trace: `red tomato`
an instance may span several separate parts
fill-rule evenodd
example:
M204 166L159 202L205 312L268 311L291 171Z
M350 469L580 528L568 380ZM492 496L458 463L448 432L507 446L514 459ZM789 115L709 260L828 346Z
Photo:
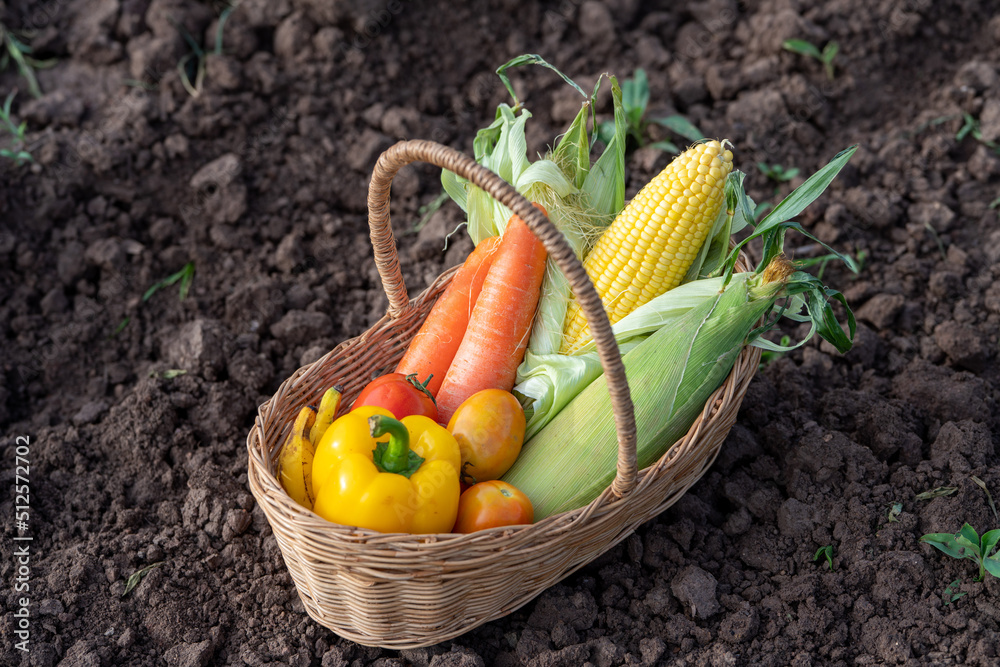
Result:
M497 480L492 480L474 484L460 496L457 520L453 530L457 533L469 533L488 528L527 524L533 523L534 515L532 504L525 494L508 483Z
M352 406L352 410L362 406L377 406L388 410L397 419L412 415L423 415L437 421L437 409L433 398L424 385L417 381L415 373L407 376L400 373L391 373L379 377L369 383L362 391Z
M526 425L524 411L516 398L509 392L499 389L486 389L473 394L458 407L449 422L448 429L459 443L463 466L462 473L479 482L501 478L514 463L522 448Z

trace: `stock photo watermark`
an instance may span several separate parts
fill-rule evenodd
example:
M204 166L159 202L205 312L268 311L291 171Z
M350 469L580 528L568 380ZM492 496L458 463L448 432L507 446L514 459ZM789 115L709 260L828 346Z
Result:
M13 627L14 647L19 651L28 652L31 632L30 589L31 584L30 517L30 436L16 436L15 441L13 466L15 471L14 484L14 522L15 534L12 539L14 543L12 552L13 566Z

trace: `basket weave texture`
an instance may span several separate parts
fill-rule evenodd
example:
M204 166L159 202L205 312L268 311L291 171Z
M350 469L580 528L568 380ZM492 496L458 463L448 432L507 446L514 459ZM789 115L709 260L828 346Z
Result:
M670 507L712 464L731 426L759 362L760 350L745 347L722 386L714 392L688 433L650 467L636 471L635 424L623 367L602 303L575 255L546 217L498 177L460 153L431 142L407 141L390 148L377 162L369 194L369 217L377 265L390 302L388 313L363 335L346 341L314 363L299 369L261 407L247 441L249 486L269 522L306 611L314 620L341 636L361 644L395 649L416 648L451 639L477 626L510 613L627 537L641 524ZM466 535L385 534L330 523L292 501L277 481L277 456L296 414L305 405L316 404L324 391L335 383L348 387L343 404L348 406L374 373L393 369L456 270L447 271L410 302L401 278L388 212L389 184L398 169L416 159L449 169L484 189L524 219L563 270L588 319L608 381L618 431L619 465L614 483L586 507L552 516L529 526L492 529Z

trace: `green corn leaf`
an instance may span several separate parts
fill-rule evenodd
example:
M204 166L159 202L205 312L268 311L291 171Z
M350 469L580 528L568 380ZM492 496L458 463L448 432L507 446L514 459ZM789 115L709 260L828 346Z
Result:
M929 500L938 497L948 496L954 494L958 489L958 487L952 486L939 486L916 495L915 500Z
M599 123L596 135L596 139L607 145L615 134L616 125L614 120L606 120Z
M734 169L727 178L727 187L732 184L734 202L727 201L727 207L734 207L734 214L732 229L733 233L740 231L748 226L753 226L755 219L755 210L754 201L745 193L744 183L746 174L740 170Z
M746 244L757 238L762 238L764 245L764 260L758 268L763 268L783 247L783 234L786 229L794 229L821 244L842 259L852 272L858 272L857 262L851 257L838 252L820 241L807 232L797 223L791 220L822 194L839 172L846 164L857 149L857 144L837 154L829 163L819 170L791 193L760 222L753 233L736 245L727 258L725 274L728 278L732 273L737 255Z
M814 45L808 41L796 39L791 39L783 42L782 46L785 50L822 60L822 55L819 49Z
M664 140L663 141L659 141L649 144L648 146L655 149L673 153L677 155L680 151L678 146L672 142Z
M511 68L532 64L542 66L551 69L557 74L567 83L579 92L583 97L587 98L588 96L580 86L554 66L537 54L525 54L516 57L496 69L496 73L505 86L515 103L515 107L519 107L520 103L508 76L505 71Z
M975 557L965 551L967 550L957 542L954 534L946 533L937 533L933 534L925 534L919 540L928 544L954 558L964 558Z
M839 52L839 44L835 41L830 41L825 46L821 54L820 59L825 63L831 63Z
M854 336L856 332L856 323L853 313L847 304L846 298L838 291L820 286L814 290L807 293L807 304L812 320L816 323L817 331L823 339L834 345L841 354L845 353L851 349ZM837 300L843 305L848 315L850 336L845 335L830 305L830 298Z
M572 179L575 187L581 188L590 170L590 143L587 130L587 118L592 106L589 102L585 102L567 131L562 135L552 153L552 160L561 167L567 176Z
M467 211L468 182L460 178L455 174L443 168L441 176L441 183L444 190L448 195L463 211Z
M1000 542L1000 529L994 529L982 535L980 541L980 550L981 556L985 558L990 556L996 547L997 543Z
M633 128L640 128L641 121L649 102L650 94L647 77L644 69L638 68L631 79L626 79L622 86L622 101L628 125Z
M758 226L758 231L766 230L769 226L790 220L796 216L815 200L829 185L851 158L857 149L857 143L839 153L826 165L816 172L778 204Z
M856 331L856 320L843 295L838 291L824 286L816 277L804 272L796 271L789 279L784 289L784 295L792 298L780 315L797 321L810 323L810 329L799 342L792 344L780 344L765 339L759 336L772 328L774 324L768 323L753 332L749 343L764 350L785 353L800 347L816 333L836 347L841 353L845 353L851 349ZM847 312L849 335L845 334L834 314L829 299L834 299L842 304ZM804 307L806 311L805 315L795 314Z
M705 138L700 129L698 128L685 117L676 113L675 115L652 119L651 122L658 124L680 136L692 142L696 142Z
M965 523L960 530L955 536L956 542L973 551L978 557L980 554L980 538L976 530L970 524Z
M989 572L992 576L1000 578L1000 555L984 559L982 563L986 572Z
M560 198L566 198L577 192L577 189L555 162L547 159L543 159L530 164L519 176L513 184L521 194L528 195L533 186L540 185L550 189Z
M622 101L622 92L615 77L610 76L615 120L615 133L602 154L592 167L581 188L587 199L588 207L600 217L614 217L624 206L625 185L624 180L624 160L627 124Z
M711 238L704 244L705 250L703 259L699 256L700 265L696 277L703 278L711 276L721 265L725 260L734 226L734 210L726 207L719 215L713 228Z
M501 103L498 107L494 121L488 126L479 130L476 135L473 141L473 154L476 161L481 163L488 155L492 153L500 139L502 133L502 129L509 115L509 106Z
M731 219L728 207L720 207L706 241L701 246L697 255L682 280L681 284L706 276L714 271L724 260L729 248L729 241L731 233ZM727 179L725 188L729 188L731 182Z

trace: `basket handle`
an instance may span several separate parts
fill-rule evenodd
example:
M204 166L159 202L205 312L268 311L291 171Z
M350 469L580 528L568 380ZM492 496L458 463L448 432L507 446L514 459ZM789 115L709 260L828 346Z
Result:
M409 304L390 221L389 200L391 181L401 167L419 160L449 170L480 188L518 215L542 242L548 253L565 275L587 319L608 384L618 439L618 455L616 476L611 489L618 498L628 494L637 483L636 431L634 413L621 356L606 312L593 284L563 235L544 214L500 177L467 156L449 147L431 141L411 140L399 142L381 154L374 168L368 195L369 222L376 263L389 303L388 315L394 319L400 317Z

